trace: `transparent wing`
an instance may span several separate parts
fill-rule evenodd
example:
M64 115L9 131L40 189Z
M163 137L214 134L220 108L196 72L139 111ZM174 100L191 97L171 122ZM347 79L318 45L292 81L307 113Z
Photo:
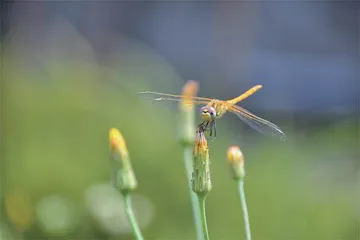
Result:
M145 91L147 92L139 92L140 95L145 96L151 100L154 101L174 102L180 102L191 100L193 104L206 104L210 101L213 100L209 98L197 97L187 97L187 99L185 101L184 96L180 95L175 95L163 93L153 92Z
M234 106L229 107L229 111L236 115L239 118L244 122L254 129L261 133L272 136L278 138L282 141L286 141L288 139L287 138L285 134L279 127L272 123L255 115L248 111L236 105L232 105Z
M165 100L165 99L173 101L175 101L175 99L183 99L184 96L182 95L177 95L164 93L148 91L143 91L145 92L138 92L139 95L142 95L151 97L154 99L160 98ZM211 98L201 97L200 97L195 96L190 98L193 100L197 100L206 101L208 102L212 100Z

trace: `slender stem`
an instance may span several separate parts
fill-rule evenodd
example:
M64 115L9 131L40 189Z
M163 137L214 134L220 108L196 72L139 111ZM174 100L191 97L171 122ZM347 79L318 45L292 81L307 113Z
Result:
M198 199L201 215L201 220L203 235L205 236L205 240L209 240L209 236L208 231L206 218L205 201L205 196L202 196L198 195Z
M193 168L193 158L192 147L188 146L189 147L184 147L184 157L185 165L188 181L189 191L190 193L193 212L195 225L197 240L204 240L204 237L201 225L200 209L196 194L192 191L192 183L191 183Z
M246 240L251 240L251 234L250 227L249 216L246 201L244 187L244 180L240 179L238 182L238 187L241 203L243 211L244 222L245 226Z
M123 194L125 206L126 215L127 215L129 222L133 230L134 237L138 240L143 240L143 237L141 233L140 229L138 225L133 211L131 202L130 193L126 193L124 194Z

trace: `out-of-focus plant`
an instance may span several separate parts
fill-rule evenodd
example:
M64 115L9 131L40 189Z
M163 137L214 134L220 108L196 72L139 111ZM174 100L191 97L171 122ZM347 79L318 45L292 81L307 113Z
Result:
M7 216L10 222L16 226L18 231L23 232L31 227L34 221L34 211L33 207L32 202L29 196L22 191L17 190L9 193L5 197L5 208Z
M189 80L184 86L182 92L183 100L179 105L180 117L179 139L183 148L184 154L184 161L187 177L192 206L193 213L197 240L203 240L204 237L201 225L201 215L198 201L196 195L191 191L192 187L191 178L192 178L193 162L193 154L192 152L195 141L196 136L195 113L195 108L191 98L197 94L198 90L198 86L197 82Z
M115 188L119 190L123 196L124 200L124 205L127 216L131 226L132 226L134 235L137 240L143 240L142 234L135 217L132 207L131 196L131 192L135 190L137 186L137 181L133 170L131 164L129 155L124 138L118 129L112 128L109 133L109 139L111 160L113 165L112 170L113 170L112 177L111 181Z
M245 170L244 165L244 159L243 154L238 146L233 146L228 149L227 156L228 162L229 164L232 177L235 181L237 181L241 204L243 211L244 222L245 228L246 240L251 240L251 235L249 217L246 201L244 187Z

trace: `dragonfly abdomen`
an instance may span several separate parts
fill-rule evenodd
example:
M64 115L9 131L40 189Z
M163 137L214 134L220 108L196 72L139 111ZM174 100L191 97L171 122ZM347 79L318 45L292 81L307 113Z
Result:
M262 85L257 85L253 87L244 93L237 97L233 99L226 101L229 103L233 105L234 105L239 102L252 95L257 91L262 88Z

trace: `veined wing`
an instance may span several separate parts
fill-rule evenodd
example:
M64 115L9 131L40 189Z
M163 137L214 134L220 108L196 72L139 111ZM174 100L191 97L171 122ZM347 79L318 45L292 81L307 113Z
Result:
M149 91L143 91L145 92L140 92L137 94L143 95L147 95L154 98L155 99L165 99L173 101L175 101L175 99L180 99L181 101L184 97L184 95L177 95L164 93ZM194 101L196 100L210 102L208 101L214 100L210 98L193 96L189 98Z
M281 141L285 141L288 139L287 138L284 132L276 125L266 120L259 117L248 111L243 108L236 105L232 105L234 106L229 107L229 111L233 113L244 122L254 129L261 133L275 137L280 138Z
M165 93L155 92L146 91L144 92L139 92L138 94L146 96L148 96L154 101L167 101L178 102L189 101L189 100L194 104L207 104L212 100L211 98L199 97L193 96L195 97L186 97L183 95L177 95Z

